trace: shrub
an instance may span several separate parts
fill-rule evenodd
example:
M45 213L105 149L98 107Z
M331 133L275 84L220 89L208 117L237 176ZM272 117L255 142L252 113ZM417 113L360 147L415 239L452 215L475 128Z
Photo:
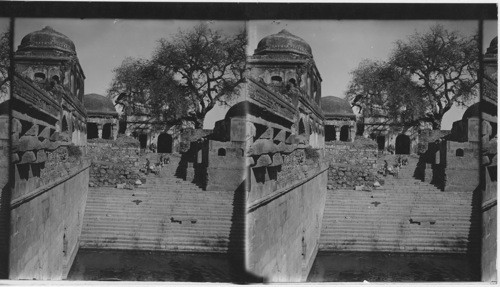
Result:
M306 147L304 151L305 151L305 155L306 159L318 160L320 156L317 150L312 148L313 147L307 146L309 147Z
M71 157L77 158L77 159L81 157L82 156L82 152L80 148L80 147L77 146L73 144L72 144L68 146L67 145L68 155Z

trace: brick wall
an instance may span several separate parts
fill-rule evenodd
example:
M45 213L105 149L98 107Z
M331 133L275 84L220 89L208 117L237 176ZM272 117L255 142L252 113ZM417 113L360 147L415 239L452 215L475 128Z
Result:
M108 186L115 186L122 183L133 184L139 179L144 180L140 174L139 169L142 168L140 160L139 149L136 147L124 147L118 146L114 141L110 140L106 142L88 142L87 151L89 157L92 161L92 165L90 171L90 179L89 184L91 187Z

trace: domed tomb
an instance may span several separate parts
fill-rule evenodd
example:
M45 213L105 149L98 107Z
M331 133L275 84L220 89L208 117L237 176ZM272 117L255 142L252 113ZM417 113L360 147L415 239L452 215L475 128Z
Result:
M84 95L83 100L85 108L87 112L87 139L101 138L104 139L116 139L118 131L118 114L111 99L101 95L92 93Z
M321 107L325 120L325 141L353 141L356 133L356 116L352 110L351 106L347 99L333 96L321 97Z
M255 50L255 55L260 55L272 53L291 53L305 56L313 58L312 51L310 46L306 41L299 37L292 34L286 30L283 30L278 33L264 37L258 44L257 48Z
M58 51L65 53L68 53L72 55L76 55L75 45L74 45L73 41L63 34L54 30L51 26L47 26L40 30L30 33L23 37L16 53L18 54L30 51L42 50L46 52L51 50Z
M85 76L78 59L76 52L75 45L70 38L48 26L44 28L28 34L22 38L21 42L14 56L15 68L17 73L30 80L42 89L51 92L58 86L57 90L62 91L67 95L71 95L70 100L75 102L75 104L80 105L84 94L84 84Z
M333 96L321 97L321 108L325 117L331 116L355 118L356 117L352 110L352 108L348 101L344 98L340 98Z
M489 47L487 49L486 54L489 55L496 55L498 54L497 39L499 37L494 37L490 43Z
M93 93L84 95L84 105L88 116L101 115L118 115L112 100L107 97L97 94Z

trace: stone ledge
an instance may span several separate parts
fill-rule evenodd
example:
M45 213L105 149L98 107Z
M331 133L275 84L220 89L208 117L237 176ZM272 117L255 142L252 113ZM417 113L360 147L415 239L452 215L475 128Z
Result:
M48 191L54 187L74 177L84 171L90 167L90 162L83 163L83 167L74 171L68 175L55 181L51 182L32 191L16 199L12 200L10 204L12 210L27 202L35 198Z
M493 199L491 199L483 203L481 207L481 212L485 212L492 208L493 207L497 205L497 199L495 198Z
M330 168L326 165L327 166L321 166L318 172L317 172L311 176L297 182L291 185L281 189L273 192L260 199L256 200L248 205L247 210L247 212L252 212L258 208L276 199L276 198L280 197L296 188L297 187L311 180L329 169Z

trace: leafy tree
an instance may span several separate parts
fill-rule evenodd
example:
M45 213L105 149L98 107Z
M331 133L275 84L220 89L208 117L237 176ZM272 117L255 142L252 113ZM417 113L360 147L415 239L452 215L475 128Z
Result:
M455 32L449 32L440 25L435 25L425 34L415 33L405 41L397 41L396 46L389 60L385 62L364 61L352 73L353 77L346 94L354 105L361 108L363 116L383 118L388 122L411 126L426 122L432 124L433 129L440 129L443 116L453 105L466 106L478 95L478 82L477 75L479 67L478 52L478 34L468 37L462 36Z
M188 122L192 123L195 128L201 128L206 114L217 104L227 105L237 93L239 85L244 81L245 61L246 33L242 31L233 37L225 37L218 31L214 31L205 24L200 24L188 31L180 31L171 39L160 38L158 47L150 60L127 58L119 67L114 70L115 76L109 94L131 114L146 113L164 122L168 125L172 125Z
M8 30L0 35L0 103L8 99L9 83L10 77L9 79L10 56L10 31Z

